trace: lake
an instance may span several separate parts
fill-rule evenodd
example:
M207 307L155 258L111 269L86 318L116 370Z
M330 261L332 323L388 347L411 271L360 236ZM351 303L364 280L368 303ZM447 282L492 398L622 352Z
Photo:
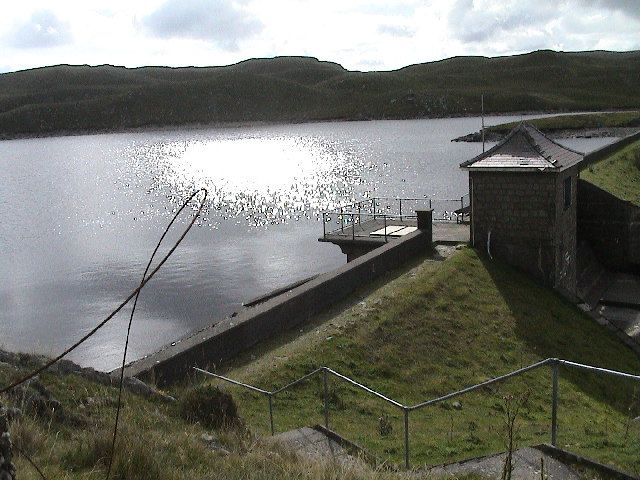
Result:
M227 128L185 129L2 141L0 149L0 348L54 355L88 331L135 289L157 240L180 204L193 190L205 186L209 191L207 211L179 248L141 294L134 321L128 361L143 356L180 337L224 318L258 295L343 264L347 260L337 246L317 242L322 233L321 210L367 196L458 198L468 192L467 175L457 165L481 152L481 144L449 142L453 138L479 129L479 117L450 119L318 123ZM79 363L106 370L119 366L129 312L127 308L69 358ZM615 139L574 139L561 142L580 151L589 151ZM186 215L172 231L162 252L166 252L188 221ZM527 117L486 117L488 126Z

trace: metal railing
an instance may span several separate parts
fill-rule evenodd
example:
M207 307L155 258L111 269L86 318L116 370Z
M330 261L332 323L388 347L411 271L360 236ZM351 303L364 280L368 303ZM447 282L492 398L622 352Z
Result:
M559 391L558 385L559 379L559 367L563 366L580 369L594 373L609 375L640 382L640 375L627 373L555 358L549 358L536 363L457 391L413 405L405 405L382 394L365 385L360 383L325 366L318 368L298 379L278 389L271 391L266 390L225 377L193 366L196 371L204 374L264 395L268 398L269 420L271 435L275 434L273 415L273 397L317 375L322 373L324 412L324 426L329 430L329 413L328 376L331 375L396 407L402 411L404 422L404 461L406 469L410 469L410 454L409 435L410 429L409 414L413 412L489 386L546 366L550 366L552 374L551 381L552 390L551 409L551 427L550 438L552 446L556 446L557 440L558 422L557 418Z
M326 240L327 234L334 234L338 232L342 234L351 227L352 241L356 235L356 226L368 220L382 220L384 227L384 241L388 241L386 230L388 221L398 220L402 222L416 219L415 210L421 208L433 210L432 219L437 222L458 222L464 219L464 214L458 212L469 206L469 195L467 194L457 199L434 199L429 197L415 198L374 197L344 205L331 210L322 211L323 236ZM327 231L327 224L332 223L334 219L338 228Z
M342 210L338 210L331 212L322 212L323 232L323 238L326 239L328 235L332 235L351 236L352 241L356 239L358 226L361 232L365 232L365 228L361 226L369 220L382 221L383 233L380 235L387 243L389 238L393 236L387 229L388 225L395 221L399 221L403 224L418 220L416 214L410 215L405 215L374 214L360 211L356 212L349 212ZM335 217L337 227L333 230L327 231L327 224L331 223Z

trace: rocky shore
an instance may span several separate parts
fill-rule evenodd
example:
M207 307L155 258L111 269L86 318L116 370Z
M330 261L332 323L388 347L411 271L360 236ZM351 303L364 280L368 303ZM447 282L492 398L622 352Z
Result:
M47 371L60 375L77 375L96 383L107 386L118 386L119 376L113 375L87 367L82 367L69 360L62 359L50 367ZM42 385L37 377L11 391L22 396L23 402L27 396L30 402L36 409L43 408L56 410L59 404ZM4 366L9 370L17 370L34 369L43 365L48 359L44 356L22 353L17 353L0 350L0 367ZM123 386L126 390L146 398L154 398L166 402L175 402L174 398L159 391L134 377L125 377Z

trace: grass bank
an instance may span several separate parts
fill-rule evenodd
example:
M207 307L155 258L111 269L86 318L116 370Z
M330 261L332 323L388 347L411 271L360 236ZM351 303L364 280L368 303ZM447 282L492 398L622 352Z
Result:
M606 158L591 166L580 174L581 178L607 191L620 198L628 201L640 206L640 141L637 141L618 152Z
M633 127L638 127L640 130L640 111L625 111L621 112L610 112L567 115L562 115L529 120L528 122L532 124L542 131L552 133L559 130L582 130L602 128ZM511 122L489 127L487 130L494 133L506 134L519 123L517 122Z
M269 390L283 385L324 364L404 403L415 404L550 357L558 357L630 372L640 372L640 360L604 329L559 296L500 262L489 261L467 248L445 262L425 261L418 267L375 291L360 303L330 319L301 331L291 341L247 354L246 358L226 373ZM460 404L448 403L411 414L411 448L413 465L447 462L504 449L505 396L523 400L518 441L521 445L549 442L551 384L549 370L542 370L459 399ZM640 470L640 427L630 419L639 414L632 384L562 369L560 385L559 445L637 474ZM385 460L401 463L403 448L403 413L332 378L330 386L331 427ZM275 423L278 431L322 422L322 386L318 380L275 398ZM267 400L234 387L226 387L235 395L249 424L264 432L268 432ZM380 417L391 425L391 431L381 432Z
M380 285L360 302L332 316L320 318L312 325L246 354L227 373L266 388L278 387L321 365L327 365L405 403L416 403L554 355L623 371L640 372L640 361L607 332L557 295L501 263L489 261L466 248L444 262L426 260L390 282ZM260 435L268 432L267 401L232 387L225 387L236 399L248 430L222 432L215 435L228 454L213 453L201 439L207 428L183 419L179 405L127 395L113 478L164 479L194 478L257 479L267 478L334 479L396 479L402 475L361 464L341 466L300 459L266 443ZM412 465L445 462L504 449L505 396L511 395L522 404L517 440L520 445L549 441L551 381L547 369L502 385L411 415ZM60 402L58 413L33 413L22 403L23 415L11 424L13 440L41 466L49 479L103 479L115 407L116 390L73 375L44 373L39 380ZM560 385L559 445L638 474L640 470L640 427L630 419L640 414L633 388L628 383L562 370ZM386 461L402 462L402 415L397 411L332 379L330 385L331 427ZM275 399L275 423L278 431L322 422L322 385L317 381ZM0 363L0 385L30 369L28 364L16 367ZM17 456L20 478L40 478L23 457ZM175 396L183 399L191 384L174 387ZM390 430L381 432L379 419L383 417ZM17 403L16 397L3 397L1 403Z
M399 480L400 475L358 463L341 465L297 457L242 428L210 432L200 424L184 421L180 404L171 404L127 394L121 424L111 478L121 480L175 480L194 479L249 480L287 478L306 480ZM47 479L96 480L105 478L110 448L117 393L116 388L103 386L72 374L66 375L46 373L40 377L38 391L42 394L43 388L59 402L55 410L29 407L29 396L35 393L30 387L26 396L17 399L15 395L0 397L0 403L20 407L23 413L8 424L13 444L35 461ZM42 478L25 457L14 450L14 461L19 479L34 480ZM0 362L0 385L5 385L34 366L26 364L20 368ZM203 434L210 434L226 452L212 450L202 439Z

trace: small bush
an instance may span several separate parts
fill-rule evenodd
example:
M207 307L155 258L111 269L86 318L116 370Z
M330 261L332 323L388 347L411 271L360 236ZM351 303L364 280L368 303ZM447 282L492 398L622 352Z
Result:
M179 401L179 408L181 416L190 422L194 423L198 422L206 428L217 429L240 425L241 423L237 410L236 404L231 395L211 385L201 385L188 390Z

